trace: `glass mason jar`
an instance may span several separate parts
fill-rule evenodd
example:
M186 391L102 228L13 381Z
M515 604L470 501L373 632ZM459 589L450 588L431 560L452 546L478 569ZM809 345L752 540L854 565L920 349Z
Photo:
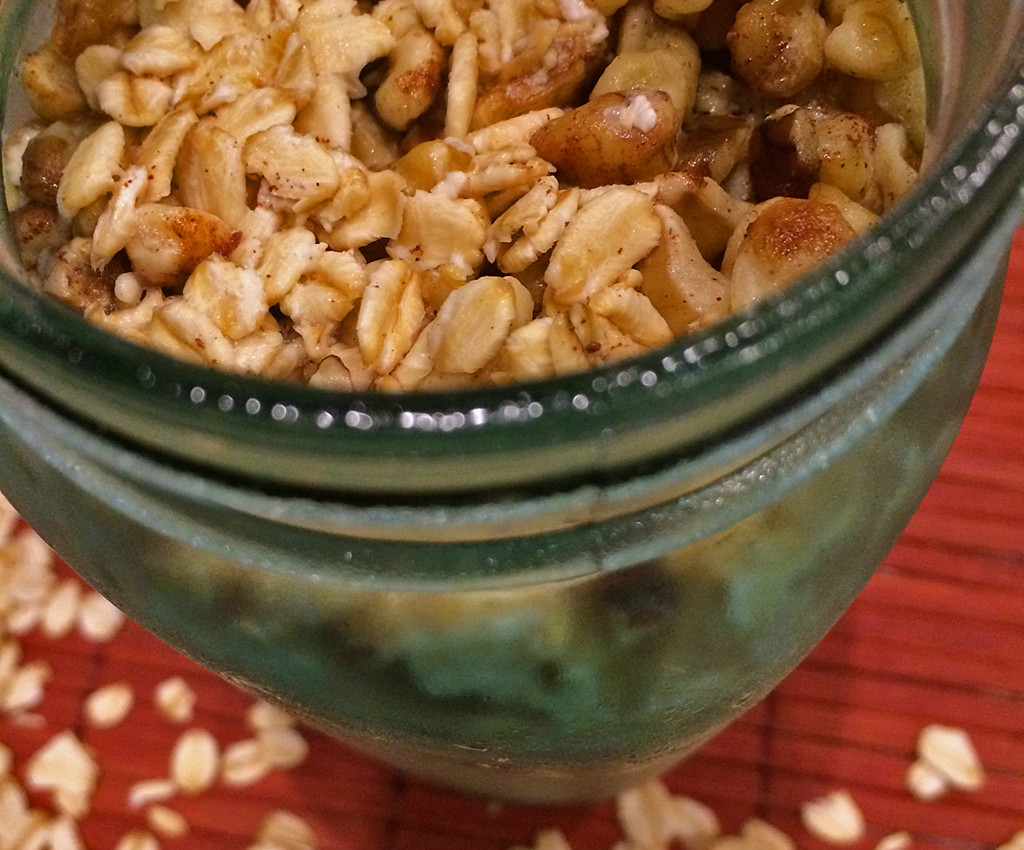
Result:
M67 562L139 623L211 669L401 769L472 792L512 799L549 802L605 796L666 769L767 692L811 649L865 584L910 518L951 444L975 388L992 333L1010 238L1020 218L1024 172L1024 5L1018 0L921 0L913 5L927 68L932 150L928 175L880 225L779 296L704 332L628 362L550 381L448 393L346 394L229 375L178 362L108 335L22 284L12 240L3 241L0 305L0 489ZM29 33L40 33L47 19L38 3L0 2L5 77ZM4 97L9 121L18 110L14 98Z

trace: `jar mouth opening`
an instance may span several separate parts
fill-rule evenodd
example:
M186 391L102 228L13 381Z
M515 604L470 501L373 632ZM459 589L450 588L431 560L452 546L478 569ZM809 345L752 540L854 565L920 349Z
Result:
M229 373L181 361L124 340L94 326L72 310L17 281L9 271L20 266L10 235L0 243L0 368L37 393L132 440L133 425L118 424L118 416L83 409L72 389L54 389L51 377L58 371L91 385L124 410L211 432L219 440L244 430L256 442L318 441L317 451L359 451L369 434L389 444L389 451L416 456L449 455L457 434L517 433L511 440L548 439L642 426L703 412L704 419L675 443L696 442L733 417L762 409L819 378L889 327L942 281L941 272L923 280L911 272L924 256L931 268L950 268L1019 194L1024 143L1024 38L1018 37L1004 71L968 128L943 151L899 205L884 216L877 225L784 291L693 335L681 337L645 355L574 374L532 382L441 391L346 392ZM473 451L501 450L500 442ZM714 407L731 404L727 413ZM141 439L153 448L153 437Z

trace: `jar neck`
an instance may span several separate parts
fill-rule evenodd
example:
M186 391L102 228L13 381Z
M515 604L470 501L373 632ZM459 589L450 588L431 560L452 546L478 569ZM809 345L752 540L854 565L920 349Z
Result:
M473 504L425 500L388 504L323 499L245 487L140 454L61 415L8 382L0 383L0 417L5 427L77 485L133 519L216 556L217 552L254 568L330 576L375 586L424 584L457 579L486 585L571 578L626 565L671 550L715 534L760 510L830 466L870 434L909 398L963 332L987 290L990 315L999 293L991 275L1013 232L1015 221L1007 215L976 254L967 259L949 285L871 351L756 426L654 470L542 494L508 490ZM499 563L492 554L497 540L504 555ZM425 575L420 571L440 569L443 575ZM311 551L320 566L308 564Z

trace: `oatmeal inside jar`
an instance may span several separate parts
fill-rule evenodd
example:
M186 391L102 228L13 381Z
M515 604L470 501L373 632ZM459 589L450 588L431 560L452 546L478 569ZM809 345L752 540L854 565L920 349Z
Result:
M924 139L924 84L913 24L902 0L380 0L60 0L48 40L25 58L20 73L35 120L7 132L3 155L7 204L25 263L38 286L114 334L181 358L227 370L348 390L434 389L550 377L636 355L711 324L785 286L874 223L917 179Z

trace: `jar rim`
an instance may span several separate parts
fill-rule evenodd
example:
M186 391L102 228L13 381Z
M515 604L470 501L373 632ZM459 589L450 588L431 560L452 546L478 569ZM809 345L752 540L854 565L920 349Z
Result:
M1021 192L1024 151L1024 38L1017 38L1011 61L972 123L897 205L872 229L785 290L701 332L676 339L652 352L584 372L536 381L441 391L347 392L235 374L185 362L129 342L91 324L73 310L17 281L7 270L17 268L16 251L8 236L0 250L0 367L41 396L114 433L119 439L237 475L249 474L294 486L335 486L337 468L316 474L318 458L386 458L399 465L427 460L444 465L472 455L487 463L534 445L544 448L549 462L563 443L582 447L560 472L570 475L596 465L608 468L706 441L738 421L764 411L826 375L942 284L942 273L919 281L910 272L923 255L934 268L949 268ZM603 457L601 447L584 443L626 430L647 433L668 422L671 433L623 456ZM224 449L229 443L312 459L311 465L281 463L270 469ZM375 491L401 486L403 471L364 486ZM485 474L476 479L444 481L440 488L482 486ZM179 446L167 444L168 430L193 434Z

